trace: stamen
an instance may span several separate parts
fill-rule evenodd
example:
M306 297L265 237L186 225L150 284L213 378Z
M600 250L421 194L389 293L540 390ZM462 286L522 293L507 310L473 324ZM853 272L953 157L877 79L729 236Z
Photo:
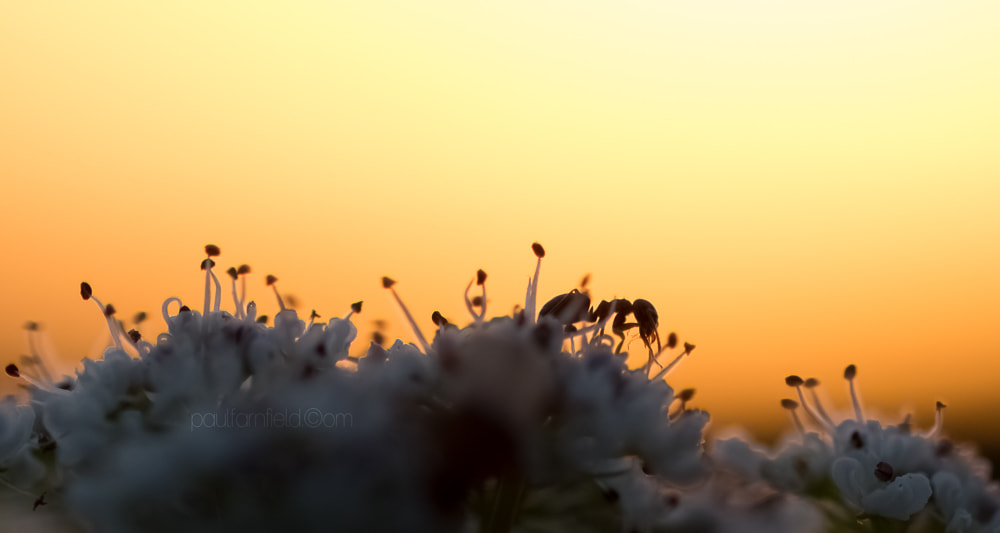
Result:
M111 318L115 311L113 307L109 304L107 307L99 301L100 300L93 295L92 287L86 282L81 282L81 295L84 300L92 299L105 317L113 341L118 349L122 349L121 343L115 330L115 325L112 318Z
M791 399L781 399L781 406L787 410L789 410L796 426L799 431L803 436L806 434L805 429L803 425L796 412L799 403Z
M812 398L818 412L829 427L836 427L832 420L823 407L815 388L820 384L818 380L814 378L809 378L805 380L804 386L810 390Z
M116 312L116 308L110 303L104 307L104 312L112 339L117 349L124 350L123 346L119 337L119 333L125 333L113 317Z
M680 354L672 361L653 377L652 381L656 381L665 377L681 360L685 356L689 355L695 347L695 345L685 342L684 345L684 351Z
M207 316L210 310L211 296L210 288L212 279L211 268L214 267L215 263L211 258L210 252L216 250L210 250L209 247L214 245L208 245L205 247L206 253L209 253L209 257L201 262L201 269L206 271L204 300L203 311L203 316Z
M183 308L183 303L179 298L175 297L170 297L165 300L162 305L161 310L164 321L168 324L171 317L168 312L168 308L169 304L173 302L177 302Z
M845 368L844 377L849 382L849 386L856 419L859 424L864 424L864 419L860 403L857 396L854 383L854 379L857 374L856 365L852 364Z
M785 378L786 385L793 387L796 389L800 402L803 407L812 420L818 425L825 428L825 422L808 404L805 400L801 387L805 383L803 379L796 375L791 375ZM832 429L832 425L831 427L826 429Z
M39 369L43 378L50 383L54 381L51 374L41 356L41 353L36 344L36 336L38 336L40 327L38 323L33 321L28 321L25 325L27 333L29 349L33 362Z
M266 278L266 285L272 287L278 302L281 312L286 310L283 300L278 292L275 283L279 279L272 275L268 275Z
M236 311L234 316L238 319L242 317L243 312L241 303L237 293L237 289L236 282L239 276L237 269L234 267L230 267L227 271L227 273L230 277L232 281L232 294Z
M449 325L449 321L438 311L435 310L432 314L431 318L433 323L438 327L438 332L443 331L444 328Z
M257 307L254 301L252 301L247 304L246 308L245 319L250 320L248 321L255 322L256 318Z
M19 369L17 365L12 362L5 367L5 371L7 375L13 378L21 379L33 386L39 389L58 394L67 394L68 391L55 387L51 382L47 383L43 380L29 375Z
M688 388L680 391L675 399L679 401L679 409L669 416L672 421L682 416L686 409L686 405L693 397L695 395L696 389L692 388Z
M480 268L477 272L477 277L476 281L478 285L482 288L482 292L481 299L482 302L480 314L480 322L485 318L487 310L487 301L485 281L486 281L487 275L485 271Z
M536 242L532 244L532 249L537 258L536 270L534 275L530 282L525 304L525 313L529 324L534 324L536 317L535 313L536 307L538 280L540 273L541 260L545 255L545 251L541 244Z
M947 406L943 403L937 400L936 407L935 422L933 426L926 434L926 438L934 438L939 435L943 428L943 411Z
M354 314L359 314L362 309L363 301L359 301L351 304L351 311L346 315L345 319L349 319Z
M250 266L246 264L243 264L238 268L237 273L241 278L241 294L238 307L243 308L245 307L246 295L246 274L250 274L251 270Z
M426 353L430 353L430 347L419 327L416 323L411 314L393 287L396 282L390 278L383 276L382 281L383 288L388 289L396 301L406 318Z
M473 302L469 297L469 293L473 284L474 279L473 281L470 281L465 290L464 294L464 298L466 306L468 311L472 316L476 323L479 324L482 319L480 315L475 312Z

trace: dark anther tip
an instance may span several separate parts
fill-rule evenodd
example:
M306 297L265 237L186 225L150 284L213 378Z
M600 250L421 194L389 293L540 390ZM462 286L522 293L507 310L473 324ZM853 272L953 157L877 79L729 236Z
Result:
M134 329L132 329L128 331L128 335L130 339L133 343L138 343L141 338L141 333Z
M230 267L226 272L234 281L238 278L238 272L236 268L234 267Z
M936 409L938 409L939 410L948 407L943 402L939 401L937 401L936 404Z
M477 272L476 283L478 285L483 285L487 279L487 275L485 271L481 269L480 268Z
M805 380L804 385L807 388L813 388L819 385L819 381L815 378L809 378Z
M852 365L847 366L844 372L844 379L851 380L855 378L857 374L857 370L855 364L850 364Z
M134 315L133 320L134 324L139 324L143 322L147 319L147 313L143 311L139 311Z
M804 380L800 377L796 375L790 375L784 379L787 386L794 387L798 387L804 384Z
M679 399L683 402L686 402L691 400L695 394L696 390L693 388L688 388L680 391L677 397Z
M188 306L184 305L183 305L179 308L179 312L190 312L190 308Z
M781 406L786 409L796 409L799 404L795 400L789 399L781 399Z
M431 319L434 324L439 327L444 326L449 324L448 320L438 311L433 311Z
M206 268L210 268L215 266L215 261L209 258L207 258L201 262L201 270L206 270Z
M89 300L91 297L93 292L91 286L86 282L81 282L81 295L84 300Z
M273 285L279 279L275 276L270 274L266 276L266 285L269 286Z
M685 354L689 354L695 349L695 345L685 342L684 345L684 352Z
M667 342L666 344L669 349L673 349L677 346L678 338L676 334L677 333L671 332L668 337Z
M115 314L116 310L113 305L109 303L105 307L104 313L106 317L110 317Z
M39 329L39 323L35 321L28 321L27 323L26 321L24 328L29 331L38 331Z
M15 364L11 363L5 367L5 372L10 376L15 378L20 377L19 369Z
M320 318L320 316L314 308L311 312L310 318L313 319Z
M351 308L352 312L357 313L361 313L362 309L363 301L359 301L351 304Z
M875 477L880 481L887 482L893 479L893 469L888 463L884 462L879 462L876 466L874 472Z
M472 305L475 307L481 307L483 302L481 296L474 296L472 300Z
M251 267L247 264L241 264L237 270L237 273L241 275L250 273L251 271Z
M394 279L384 276L382 278L382 284L383 288L388 289L392 287L396 283Z
M210 257L218 256L221 252L219 247L213 244L209 244L205 246L205 250L206 254Z
M263 324L267 324L268 319L268 315L262 315L258 317L257 316L256 322L259 323Z
M532 249L535 255L540 259L545 256L545 251L542 245L537 242L532 244Z

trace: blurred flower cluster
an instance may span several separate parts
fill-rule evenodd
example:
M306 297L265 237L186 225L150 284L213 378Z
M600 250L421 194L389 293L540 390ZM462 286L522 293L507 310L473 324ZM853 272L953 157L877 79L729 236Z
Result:
M531 246L538 261L522 307L509 316L487 318L486 273L480 270L465 291L471 323L461 328L435 311L430 342L387 277L382 282L412 326L417 345L396 341L388 347L377 333L361 358L348 353L358 334L352 318L363 309L358 301L342 317L321 321L314 311L306 321L284 303L274 276L266 276L280 307L270 327L246 298L247 266L229 268L234 313L222 309L222 284L214 270L218 246L205 247L205 299L200 313L172 297L161 308L169 330L150 343L117 319L114 307L97 299L89 283L81 284L81 297L93 301L108 323L113 343L98 362L86 358L74 377L55 378L36 352L5 369L25 387L27 402L8 397L0 403L0 489L20 493L26 509L64 515L83 531L484 531L1000 531L1000 500L985 461L941 437L941 408L935 428L920 434L904 423L886 427L864 415L855 401L856 418L834 423L818 400L815 380L788 377L800 400L783 400L800 431L774 451L743 439L722 439L706 449L703 438L709 414L689 407L694 390L674 391L663 378L695 348L672 333L661 339L656 309L646 300L615 299L592 305L586 282L535 310L543 247ZM629 335L638 335L649 355L639 368L628 368L622 346ZM797 414L801 407L819 430L808 433ZM846 372L853 392L856 369Z

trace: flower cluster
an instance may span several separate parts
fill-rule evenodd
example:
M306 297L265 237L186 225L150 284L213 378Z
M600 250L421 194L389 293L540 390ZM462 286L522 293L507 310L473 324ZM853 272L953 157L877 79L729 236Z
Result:
M787 437L779 450L769 452L740 438L719 440L713 446L712 457L717 467L735 474L745 483L762 483L778 493L808 499L824 511L832 526L845 530L938 531L954 533L1000 532L1000 488L990 480L990 465L970 448L954 444L942 436L944 403L938 402L935 425L923 433L911 427L909 415L899 424L883 426L878 420L866 418L855 389L857 366L849 365L844 372L851 394L854 416L836 423L824 408L816 391L819 380L788 376L785 383L796 390L799 400L783 399L782 406L789 410L799 434ZM798 415L800 407L817 431L808 431ZM803 388L810 392L810 400L806 399Z
M0 478L12 489L30 496L45 511L59 510L100 531L266 531L277 530L500 531L537 527L570 528L579 521L590 529L616 529L648 519L650 505L663 509L664 489L703 479L707 468L701 443L708 414L685 407L691 392L677 396L661 378L668 371L657 360L674 348L679 361L695 347L678 348L675 335L655 353L658 321L651 304L640 313L608 301L594 310L586 290L575 290L535 311L539 272L544 250L535 244L538 263L522 309L511 316L486 319L486 273L480 270L474 280L482 295L466 298L473 322L460 329L436 312L434 334L429 342L386 277L382 282L411 322L419 344L370 342L364 357L352 357L348 350L358 333L351 318L363 308L357 301L345 316L320 323L314 311L307 322L283 302L274 275L266 278L281 308L270 327L246 298L247 266L229 269L234 313L222 309L222 286L214 270L219 247L206 246L205 297L201 313L170 297L161 309L169 330L149 343L136 330L126 331L112 304L101 303L88 283L81 284L81 298L94 302L106 319L113 342L100 361L85 359L77 376L56 380L37 356L6 368L31 394L28 406L7 397L0 411ZM605 328L622 337L636 327L650 348L650 365L631 371Z
M908 421L889 428L865 417L855 396L855 417L835 424L818 399L815 379L787 378L799 398L783 400L800 432L774 452L742 439L721 440L704 449L708 413L691 407L694 389L675 391L662 379L696 348L671 333L661 338L657 311L648 300L615 299L592 305L586 282L536 308L543 247L532 245L537 261L522 307L509 316L487 317L486 273L480 269L464 291L471 322L462 328L435 311L433 335L425 335L388 277L381 282L411 324L417 343L386 343L377 332L358 358L349 351L359 333L351 319L362 311L362 301L351 304L344 316L322 321L315 311L304 321L279 293L275 276L265 278L280 307L270 326L246 295L247 265L227 269L234 312L222 310L223 288L214 268L220 249L209 244L203 262L205 294L200 313L173 297L161 309L169 330L150 342L118 320L113 305L101 303L88 283L81 284L82 300L93 301L107 323L113 343L98 361L87 359L73 377L55 378L35 351L5 370L27 390L29 404L9 397L0 402L0 486L24 495L25 506L64 516L81 527L104 532L330 530L401 531L670 531L797 532L935 527L957 532L998 531L1000 502L985 462L941 437L941 408L936 426L925 434L911 431ZM622 349L629 335L637 335L648 353L642 366L629 369ZM809 433L797 414L801 407L818 430ZM853 393L856 368L845 372Z

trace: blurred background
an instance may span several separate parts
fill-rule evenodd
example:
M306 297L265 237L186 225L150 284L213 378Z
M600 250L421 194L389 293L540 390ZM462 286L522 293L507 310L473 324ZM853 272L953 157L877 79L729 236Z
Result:
M849 409L842 368L855 362L866 407L893 422L912 412L918 425L931 426L935 400L947 402L946 431L996 457L1000 435L994 423L1000 365L1000 72L1000 4L983 0L917 5L903 0L815 2L779 1L469 2L187 1L153 4L101 0L71 4L0 0L0 353L6 363L29 351L25 321L39 321L41 352L62 373L72 373L82 357L99 357L109 336L96 307L78 297L83 279L126 320L141 309L152 316L140 329L148 339L163 330L160 303L173 295L200 310L204 277L199 268L207 242L221 246L220 267L251 264L250 296L271 317L278 307L263 278L273 273L283 294L295 296L300 315L343 316L353 301L362 300L360 355L378 319L389 338L414 339L378 280L388 274L426 331L434 309L456 322L466 323L462 292L479 267L488 271L489 314L506 314L520 302L534 265L533 240L546 246L539 293L542 301L572 289L589 272L593 298L648 298L659 310L661 328L698 347L668 379L674 388L697 388L694 405L711 411L714 431L740 423L764 439L791 428L778 399L793 395L782 379L792 373L819 378L831 404ZM0 393L15 392L15 382L3 377ZM630 345L637 362L644 349L637 340Z

